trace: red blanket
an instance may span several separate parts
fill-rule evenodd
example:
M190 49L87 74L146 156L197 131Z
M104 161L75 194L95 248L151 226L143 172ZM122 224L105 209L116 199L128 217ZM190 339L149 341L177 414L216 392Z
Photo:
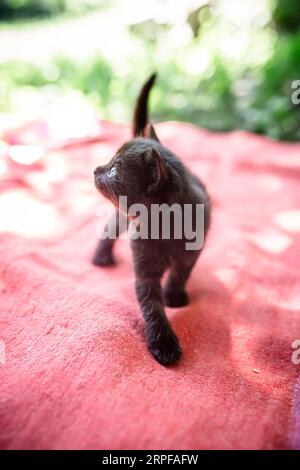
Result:
M165 368L154 361L145 348L142 317L134 294L134 279L128 240L122 238L116 246L117 266L108 269L94 267L90 262L96 243L96 232L105 217L102 210L105 202L93 187L93 168L110 158L129 133L126 127L101 122L98 141L48 149L42 157L36 149L36 161L26 166L18 162L17 137L8 135L0 164L0 249L1 263L0 294L0 447L12 449L152 449L264 449L300 447L300 383L296 383L300 368L292 343L300 337L300 299L299 276L300 238L300 145L279 143L243 132L212 134L190 125L166 123L157 126L158 136L205 182L213 200L213 219L205 251L198 261L188 284L191 302L186 308L166 310L182 345L183 357L178 367Z

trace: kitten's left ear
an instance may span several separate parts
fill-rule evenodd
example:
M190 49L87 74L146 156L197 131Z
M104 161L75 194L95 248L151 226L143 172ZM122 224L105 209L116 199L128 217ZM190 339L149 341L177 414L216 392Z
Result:
M145 135L146 138L149 138L158 142L160 142L158 138L154 128L152 124L148 124L146 128Z
M157 150L153 148L146 151L146 159L150 162L155 164L154 180L149 186L147 190L148 194L152 193L159 189L167 180L169 176L169 169L167 165Z

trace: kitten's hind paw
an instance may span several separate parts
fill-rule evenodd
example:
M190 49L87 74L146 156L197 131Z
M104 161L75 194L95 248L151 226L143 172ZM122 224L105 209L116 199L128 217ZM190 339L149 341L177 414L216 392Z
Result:
M165 305L172 308L181 307L185 306L189 303L189 299L187 293L183 291L184 292L179 292L177 293L164 291L164 297Z
M111 252L104 252L102 253L96 253L96 254L92 260L92 263L96 266L112 266L116 264L115 260Z

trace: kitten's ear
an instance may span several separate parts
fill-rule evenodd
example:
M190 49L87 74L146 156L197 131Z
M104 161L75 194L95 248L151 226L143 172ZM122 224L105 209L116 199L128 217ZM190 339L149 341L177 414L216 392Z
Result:
M167 165L157 150L152 148L146 151L145 157L149 162L154 163L154 180L149 186L146 193L151 194L157 190L166 182L169 176L169 170Z
M137 138L144 138L145 136L145 131L143 130L141 130L137 132L135 136Z
M149 138L158 142L160 142L158 138L154 128L152 124L148 124L146 128L145 137L148 138Z

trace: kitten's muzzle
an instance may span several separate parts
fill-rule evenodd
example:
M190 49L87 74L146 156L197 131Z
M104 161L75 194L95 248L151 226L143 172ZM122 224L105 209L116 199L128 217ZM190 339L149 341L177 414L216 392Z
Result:
M94 179L96 187L101 187L103 183L104 174L105 170L105 167L98 166L94 171Z

